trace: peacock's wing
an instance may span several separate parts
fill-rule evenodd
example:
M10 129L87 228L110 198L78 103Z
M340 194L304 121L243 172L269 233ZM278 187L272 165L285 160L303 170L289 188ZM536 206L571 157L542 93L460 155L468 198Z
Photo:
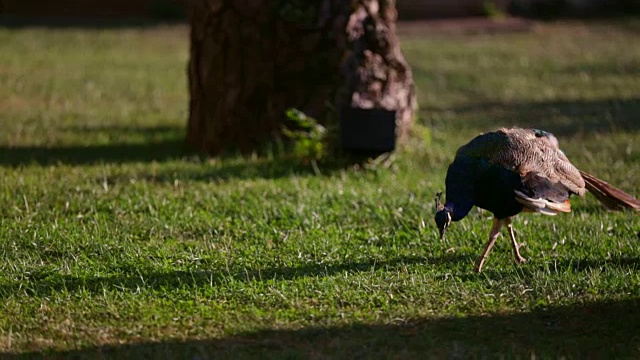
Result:
M483 134L478 136L459 149L456 156L466 156L486 159L491 162L502 165L506 168L518 173L523 177L530 173L536 174L536 176L544 178L551 183L560 183L573 193L580 195L585 194L585 183L578 169L573 166L562 151L558 147L556 138L552 135L543 131L528 129L513 128L509 129L500 129L496 131Z
M571 206L569 200L571 193L569 189L561 183L551 181L545 176L532 172L530 172L521 177L521 187L515 191L515 200L519 203L524 206L525 211L536 212L548 215L555 215L560 212L571 212Z

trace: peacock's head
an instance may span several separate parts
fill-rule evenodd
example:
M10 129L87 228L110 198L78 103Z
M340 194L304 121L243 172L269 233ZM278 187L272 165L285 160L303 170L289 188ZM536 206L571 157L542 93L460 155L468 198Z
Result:
M440 236L440 240L444 239L444 235L452 220L452 216L450 210L444 207L440 202L441 193L436 194L435 203L436 211L434 219L439 230Z

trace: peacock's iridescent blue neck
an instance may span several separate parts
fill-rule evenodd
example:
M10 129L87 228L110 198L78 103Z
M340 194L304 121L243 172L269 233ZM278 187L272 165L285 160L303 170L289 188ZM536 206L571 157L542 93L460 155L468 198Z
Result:
M452 221L458 221L464 218L469 212L474 205L472 200L465 201L464 199L456 199L459 201L455 202L449 199L445 204L444 207L452 216Z

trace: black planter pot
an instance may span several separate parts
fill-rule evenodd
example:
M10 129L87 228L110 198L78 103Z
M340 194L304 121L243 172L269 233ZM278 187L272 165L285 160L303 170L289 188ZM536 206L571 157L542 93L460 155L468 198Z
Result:
M381 109L369 109L353 108L349 107L342 110L340 118L341 140L342 149L346 152L361 155L374 156L393 151L396 145L396 111Z

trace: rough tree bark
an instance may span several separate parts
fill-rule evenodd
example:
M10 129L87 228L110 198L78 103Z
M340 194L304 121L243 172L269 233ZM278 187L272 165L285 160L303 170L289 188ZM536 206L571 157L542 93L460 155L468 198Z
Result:
M187 140L192 147L205 154L216 155L225 150L234 149L249 152L280 134L286 108L296 107L322 121L331 118L328 113L344 106L397 110L398 137L404 137L410 125L416 102L411 71L402 54L395 33L396 10L394 0L201 0L189 0L189 19L191 27L191 56L189 65L190 109Z

